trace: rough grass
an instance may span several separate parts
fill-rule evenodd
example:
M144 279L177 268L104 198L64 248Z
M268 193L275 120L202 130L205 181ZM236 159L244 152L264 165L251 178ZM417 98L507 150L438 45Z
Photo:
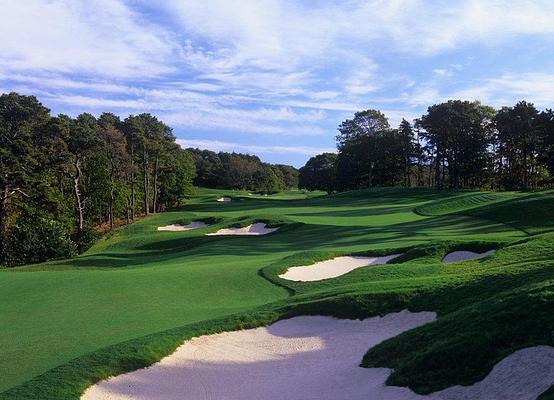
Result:
M554 218L551 192L533 193L532 197L506 194L505 200L459 209L452 214L423 216L413 212L413 208L469 194L423 190L380 189L306 199L278 200L253 198L221 204L213 200L228 193L203 191L179 211L154 216L119 231L80 257L70 260L25 267L0 274L0 370L9 372L0 379L0 399L77 399L87 386L106 377L149 365L175 349L183 340L201 334L268 324L278 319L303 314L323 314L357 319L404 309L438 311L438 321L395 337L370 350L363 360L363 366L387 366L395 369L388 383L406 385L423 394L455 384L472 383L486 375L494 363L519 348L539 344L553 344L554 233L547 233ZM406 256L390 264L361 268L337 278L318 282L288 282L276 276L290 266L346 254L383 254L404 251ZM261 220L281 226L278 232L264 237L204 237L210 229ZM490 258L444 266L440 261L446 252L461 249L480 251L499 247L499 251ZM187 219L217 218L218 223L208 228L185 232L156 232L157 226Z

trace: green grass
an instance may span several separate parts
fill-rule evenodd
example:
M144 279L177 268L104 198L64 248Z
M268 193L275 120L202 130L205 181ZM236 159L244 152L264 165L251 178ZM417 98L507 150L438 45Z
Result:
M389 384L406 385L421 393L482 379L498 361L518 348L539 344L553 344L554 318L554 239L554 205L552 192L503 194L441 192L419 189L382 189L312 197L297 192L259 199L241 193L203 189L180 210L149 217L111 235L78 258L18 268L0 273L0 392L0 399L35 398L52 399L77 398L88 385L106 377L148 365L169 353L186 338L205 333L262 325L293 315L324 314L355 319L404 309L437 311L439 320L393 338L369 350L362 365L394 367ZM402 251L405 255L391 264L362 268L335 279L318 282L288 282L276 276L289 267L345 254L383 254ZM264 237L207 237L203 234L226 226L243 225L260 220L281 229ZM447 252L458 249L481 251L492 248L500 249L492 258L443 266L440 261ZM157 226L206 218L216 225L199 230L184 232L157 232ZM235 201L220 204L214 199L229 194Z
M445 215L458 212L462 212L481 207L485 205L493 204L507 200L509 201L518 196L524 195L522 193L506 192L471 192L461 195L458 193L454 192L452 197L449 197L421 205L415 208L414 211L419 214L429 216Z

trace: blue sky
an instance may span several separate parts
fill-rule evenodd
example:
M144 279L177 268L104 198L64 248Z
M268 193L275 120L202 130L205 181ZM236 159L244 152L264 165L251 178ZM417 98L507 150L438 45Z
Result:
M407 0L374 1L182 0L143 1L107 0L0 0L0 92L16 91L37 96L55 114L110 111L123 116L149 111L171 125L181 145L219 150L255 153L266 161L303 165L310 156L335 149L334 139L338 124L359 109L380 108L396 126L403 117L410 120L424 113L428 105L453 98L476 100L499 108L525 98L541 108L554 107L554 1L429 1Z

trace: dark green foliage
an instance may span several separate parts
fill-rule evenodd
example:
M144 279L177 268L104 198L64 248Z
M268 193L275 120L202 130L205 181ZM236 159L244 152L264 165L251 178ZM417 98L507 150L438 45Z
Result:
M16 202L32 197L26 191L33 183L35 175L40 169L39 156L41 149L41 134L48 122L49 116L49 110L43 106L34 96L23 96L16 93L10 93L0 95L0 266L6 258L5 239L8 219Z
M221 152L217 153L208 150L188 149L193 158L196 166L196 176L193 183L198 186L210 188L233 189L245 190L268 194L276 193L281 190L294 188L298 186L298 170L291 166L280 164L275 165L264 163L256 156L246 154Z
M72 239L77 247L78 251L81 253L89 249L101 235L94 229L90 227L86 227L82 230L78 231L73 235Z
M454 189L482 187L487 178L487 170L490 171L492 160L488 152L488 148L492 140L493 128L492 119L494 110L477 102L453 100L429 107L426 115L422 116L418 123L424 130L422 135L432 147L434 152L435 186L443 189L446 180L445 171L441 170L441 166L448 165L448 179L449 187Z
M406 130L401 134L396 130L391 130L386 116L377 110L366 110L355 114L354 119L343 121L339 127L339 134L337 138L337 146L339 151L336 161L336 175L335 186L340 190L347 190L364 188L376 186L393 186L405 175L407 154L411 153L410 146L411 140L405 141Z
M77 254L77 245L71 240L69 227L56 220L54 220L47 214L38 210L32 209L25 209L16 218L14 222L10 224L6 237L6 254L5 263L10 266L21 264L26 264L35 263L47 260L72 257Z
M124 123L114 114L104 113L97 120L93 115L85 113L73 118L63 115L51 117L48 109L42 106L35 97L11 93L0 96L0 266L44 261L52 258L67 257L87 249L100 237L99 232L114 228L124 220L128 223L138 215L178 206L184 197L192 193L192 183L195 167L190 154L178 146L169 127L149 114L129 117ZM37 229L32 232L30 219L37 217ZM143 181L142 190L138 190L138 178Z
M284 189L290 189L298 187L299 174L299 170L289 165L280 164L276 164L271 167L277 170L281 173L283 185Z
M323 153L309 159L305 166L299 169L299 188L310 190L323 190L330 194L334 189L336 185L336 163L337 155L333 153Z
M499 170L503 186L510 188L519 188L526 189L530 187L536 187L541 174L538 162L541 160L536 156L540 153L544 154L542 134L553 128L543 118L542 127L539 118L539 112L532 103L521 101L513 107L504 107L495 115L495 123L497 130L496 144L498 148ZM547 129L541 133L541 128Z
M540 112L532 104L522 101L512 107L504 107L497 111L476 101L449 100L429 107L426 114L415 120L414 126L403 119L398 129L391 129L385 115L376 109L357 112L352 119L345 120L338 127L337 143L338 153L332 163L324 169L333 172L333 179L326 178L323 185L319 175L313 172L315 160L322 161L325 155L313 156L302 169L300 184L304 189L312 187L329 191L346 191L378 186L433 187L440 189L485 189L489 190L510 189L548 188L552 186L554 166L554 114L551 109Z

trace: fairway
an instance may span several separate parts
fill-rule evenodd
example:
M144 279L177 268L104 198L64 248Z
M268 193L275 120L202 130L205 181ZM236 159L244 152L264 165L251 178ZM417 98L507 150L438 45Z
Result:
M151 216L114 233L77 258L8 270L0 272L0 367L0 390L25 390L48 381L48 372L36 382L24 383L35 377L72 360L112 345L175 328L232 315L255 315L256 310L272 310L276 316L319 313L349 317L373 315L408 307L440 313L438 322L424 327L428 329L441 323L455 325L466 318L462 311L465 298L485 302L478 307L495 307L486 300L497 294L482 290L473 298L475 285L485 284L482 278L494 275L499 292L532 283L535 290L554 276L545 266L550 266L553 238L547 234L538 235L510 254L510 244L529 239L529 219L519 221L515 212L504 222L503 208L508 204L527 204L530 200L552 202L552 194L490 193L467 206L468 192L440 192L423 189L376 189L329 196L318 195L310 198L295 192L260 198L228 191L202 190L179 210ZM338 278L316 282L290 282L277 277L288 267L355 253L383 254L401 248L404 255L390 264L358 269ZM205 236L224 227L250 224L254 221L261 221L280 228L269 235L244 237ZM493 248L501 249L490 259L443 266L440 261L448 249L484 251ZM210 219L208 227L182 232L158 231L157 227ZM500 268L510 266L510 274L521 273L523 278L511 282ZM414 386L425 393L425 384L401 380L396 383ZM409 362L393 355L391 359L411 372ZM450 284L453 288L447 306L442 298ZM550 227L535 224L532 232L547 232ZM234 201L222 203L215 200L223 195L232 197ZM519 212L533 212L520 206ZM449 383L446 377L438 386ZM481 211L494 206L488 214Z

